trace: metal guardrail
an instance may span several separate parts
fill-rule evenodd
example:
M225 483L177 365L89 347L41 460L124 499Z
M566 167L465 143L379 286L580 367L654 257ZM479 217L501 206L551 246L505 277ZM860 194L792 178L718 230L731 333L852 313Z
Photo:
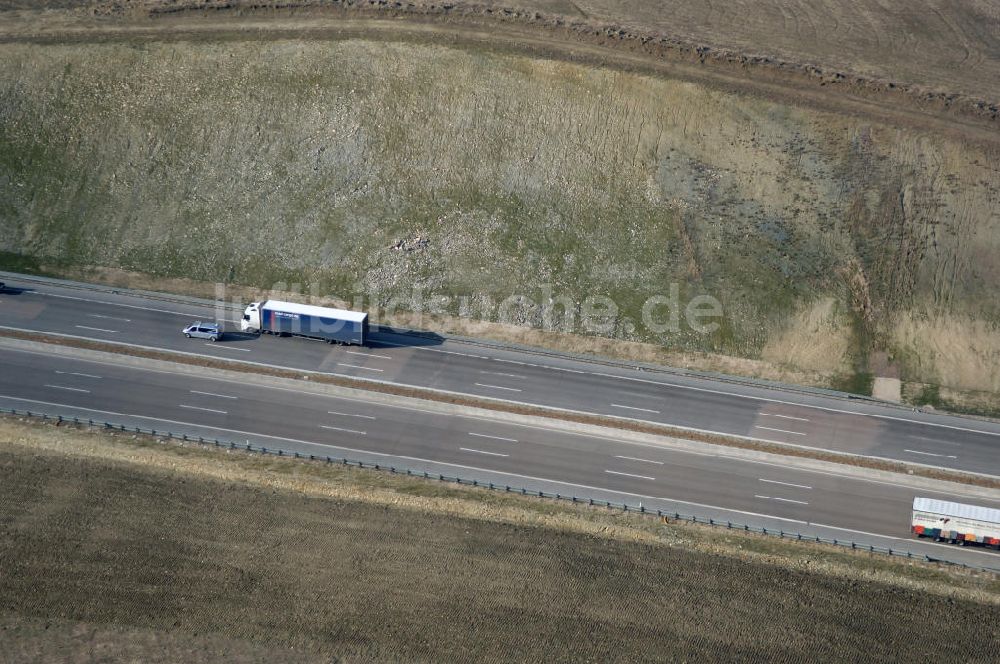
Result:
M142 434L188 442L224 449L237 450L373 470L395 474L493 490L517 495L566 501L576 504L601 507L624 512L653 516L661 519L700 524L803 542L826 544L853 550L923 562L945 564L966 569L999 573L1000 569L952 561L904 550L859 543L850 540L827 538L749 524L647 508L640 504L638 506L591 498L581 498L574 495L532 490L512 485L489 482L383 464L323 455L315 455L256 445L170 432L171 431L129 426L98 420L47 414L43 412L4 408L0 408L0 414L31 417L62 424L84 425L119 432Z

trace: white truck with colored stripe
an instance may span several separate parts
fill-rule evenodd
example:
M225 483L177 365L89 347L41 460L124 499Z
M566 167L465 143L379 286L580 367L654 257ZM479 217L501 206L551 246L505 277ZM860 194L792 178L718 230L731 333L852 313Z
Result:
M912 532L921 537L931 537L938 541L945 541L962 545L975 543L1000 549L1000 509L970 505L928 498L914 497L911 525Z

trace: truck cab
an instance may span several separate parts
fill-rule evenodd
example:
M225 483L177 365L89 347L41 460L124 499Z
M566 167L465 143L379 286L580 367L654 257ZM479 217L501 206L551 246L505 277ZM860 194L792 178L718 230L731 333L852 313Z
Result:
M251 302L246 308L240 322L241 330L245 332L257 332L261 331L260 309L260 302Z

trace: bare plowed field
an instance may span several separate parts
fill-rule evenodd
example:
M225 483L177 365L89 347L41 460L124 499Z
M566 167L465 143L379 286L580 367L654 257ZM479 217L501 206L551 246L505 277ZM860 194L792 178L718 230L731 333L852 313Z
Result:
M284 487L308 482L295 476L308 464L284 461L270 473L281 483L239 474L241 465L257 461L238 455L216 465L228 482L192 470L191 453L173 452L173 460L156 466L137 463L148 452L134 447L127 462L5 443L0 446L0 621L5 658L24 661L88 659L294 661L557 661L746 660L753 661L914 660L924 656L927 634L949 634L950 656L961 661L989 661L1000 645L998 604L918 591L902 584L870 582L683 549L683 531L663 533L654 544L489 518L467 518L432 509L412 509L366 500L365 476L377 485L383 476L354 475L357 498L327 497ZM71 452L81 441L63 438L61 450Z
M987 0L956 2L952 0L909 0L900 3L875 0L736 0L727 2L692 0L487 0L484 4L495 6L520 6L603 23L614 23L651 29L697 42L753 54L765 54L793 62L807 63L878 78L948 90L1000 98L1000 6Z

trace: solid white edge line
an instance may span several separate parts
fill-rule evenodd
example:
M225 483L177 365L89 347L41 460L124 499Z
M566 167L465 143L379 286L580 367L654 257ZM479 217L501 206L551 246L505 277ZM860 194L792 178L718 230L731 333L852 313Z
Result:
M78 388L49 384L44 384L44 387L46 387L65 390L86 393L90 393L90 390Z
M505 454L486 451L476 449L461 447L458 450L462 451L482 454L484 455L500 457L508 457L510 454Z
M159 313L164 313L174 315L197 318L200 314L194 314L128 304L111 302L79 297L33 290L29 293L36 295L74 300L87 302L128 308ZM188 306L204 308L209 308L210 304L198 305L193 304ZM134 295L127 295L127 297L138 297Z
M685 385L663 381L658 381L633 377L616 375L603 372L589 372L594 375L667 387L710 393L739 398L811 409L862 417L869 417L904 422L917 425L942 428L1000 437L1000 432L989 431L941 423L931 422L883 414L848 410L825 406L790 401L769 397L742 394L721 390ZM762 387L756 389L768 389Z
M589 372L592 374L657 385L719 394L773 403L777 403L851 415L884 419L1000 437L1000 433L932 422L926 422L893 416L851 411L822 406L803 404L764 397L745 395L710 389L615 375L598 372ZM879 460L902 461L891 457L858 454L749 436L660 422L678 430L689 431L727 436L747 440L773 443L806 449L837 453L841 455ZM103 340L107 343L155 351L166 351L198 357L215 357L185 351L147 345ZM300 369L263 362L240 361L251 365L286 370L304 371L325 375L358 378L349 374ZM0 325L0 329L42 333L60 337L93 340L91 337L48 331ZM396 381L379 381L387 384L425 389L448 394L468 395L471 393L445 390ZM602 415L597 412L554 407L540 406L554 411L594 415ZM518 405L538 405L528 402L508 401ZM469 355L436 349L425 349L456 354ZM401 346L407 345L391 342L378 342ZM989 477L995 477L988 474L972 473ZM490 359L484 356L471 356L483 359ZM653 422L650 420L633 420L641 422ZM931 469L940 467L928 465Z
M954 425L917 420L884 414L859 412L812 404L808 404L761 396L742 394L726 391L652 380L593 371L579 371L552 366L538 365L544 368L561 371L567 371L646 383L667 387L712 393L740 398L850 415L869 417L905 422L918 425L943 428L1000 437L1000 432L987 431ZM31 290L32 294L76 300L190 317L199 315L127 304L110 302ZM490 360L489 356L484 356L387 341L379 341L388 345L409 347L415 349L454 354ZM193 304L188 306L206 308L212 306L205 304ZM13 327L0 326L2 328L31 331ZM139 297L130 293L127 297ZM495 361L514 361L498 359ZM165 350L152 347L148 347L158 350Z
M707 509L803 525L810 525L815 527L910 543L917 542L921 545L939 546L954 552L954 546L917 540L885 534L880 534L843 527L718 506L677 499L596 487L588 485L526 475L410 456L389 454L266 434L255 432L250 432L203 424L156 418L140 415L115 412L10 396L0 394L1 398L111 415L135 418L222 431L248 436L256 436L265 438L377 456L395 458L424 463L429 463L461 469L507 476L543 482L549 482L566 486L649 500L657 500ZM967 548L967 553L987 555L992 558L992 554Z
M62 404L0 394L0 398L21 401L123 417L131 417L159 422L210 429L247 436L255 436L295 443L342 450L369 455L395 458L424 463L430 463L479 472L496 474L542 482L549 482L584 489L649 500L657 500L679 504L689 505L701 508L807 525L807 521L712 505L683 500L597 487L554 479L483 468L454 463L404 455L384 453L267 434L233 429L207 424L187 422Z
M214 413L221 414L228 414L227 411L196 406L189 405L183 404L178 404L178 407L188 409Z
M944 466L909 461L899 458L863 454L744 435L728 433L666 423L656 423L682 431L720 435L743 440L770 443L792 448L832 453L847 458L856 458L905 463L931 469L943 469L993 479L998 475ZM720 452L710 453L665 447L593 434L566 431L555 428L506 421L507 425L605 440L699 456L715 456L737 461L775 466L773 462L750 460ZM311 391L304 385L300 388L257 385L263 388L298 393L304 392L329 399L350 401L358 403L371 403L367 399L345 396L335 396ZM72 358L76 361L120 368L179 376L189 375L183 372L143 367L124 367L113 362L80 358ZM456 392L407 383L361 378L377 383L425 389L444 394L468 395L470 393ZM821 471L804 470L800 472L808 472L872 483L899 486L891 483ZM3 351L52 357L48 353L18 348L2 348ZM213 380L241 386L246 384L234 379L201 375L201 380ZM233 360L245 364L277 369L289 369L280 365L244 360ZM123 342L107 342L117 345L155 351L165 349ZM547 409L556 412L590 415L601 414L585 411L552 407ZM381 404L387 407L428 413L432 411L396 404ZM308 370L299 370L322 375L357 378L349 374ZM217 359L213 356L177 350L172 352L193 357ZM54 336L89 340L92 338L55 332L44 332ZM496 422L493 418L471 415L453 415L459 417L483 421ZM487 397L501 402L524 406L534 405L527 402ZM620 420L646 423L651 421L605 414ZM0 325L0 329L26 331L21 328ZM938 491L931 491L943 495L963 495L959 492L948 494ZM670 434L661 434L668 439Z

